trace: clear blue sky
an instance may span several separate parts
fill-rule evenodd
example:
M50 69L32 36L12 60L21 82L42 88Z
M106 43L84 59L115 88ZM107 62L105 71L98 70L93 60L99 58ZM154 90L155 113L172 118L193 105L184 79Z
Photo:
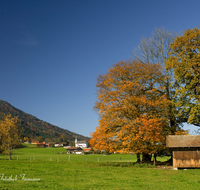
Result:
M199 27L200 23L200 1L196 0L150 0L56 0L0 0L0 90L0 99L4 100L23 111L33 115L40 119L77 133L88 136L93 132L98 125L98 114L92 110L96 99L96 79L99 74L105 74L111 65L119 61L131 59L132 51L139 43L142 36L150 37L155 28L164 28L173 32L183 32L189 28Z

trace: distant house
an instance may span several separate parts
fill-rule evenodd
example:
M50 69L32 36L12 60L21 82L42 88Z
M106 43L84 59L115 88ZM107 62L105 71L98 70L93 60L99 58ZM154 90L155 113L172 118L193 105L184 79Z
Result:
M56 147L60 147L61 146L57 143L53 145Z
M46 146L45 142L41 143L38 143L36 144L38 148L45 148Z
M91 149L92 148L84 148L83 151L83 153L90 153Z
M166 139L166 146L172 150L173 152L173 167L178 169L179 168L200 168L200 135L168 135Z
M84 147L83 152L88 153L91 151L91 148L85 148Z
M45 144L47 145L45 146L50 147L54 147L55 146L55 142L50 142Z
M75 143L75 147L87 148L87 142L85 141L78 141L76 136Z
M67 143L65 142L62 142L54 144L55 147L62 147L66 146Z
M39 143L39 141L32 141L31 144L35 144Z
M68 147L67 149L66 147L67 153L68 154L82 154L83 150L82 148L78 147Z

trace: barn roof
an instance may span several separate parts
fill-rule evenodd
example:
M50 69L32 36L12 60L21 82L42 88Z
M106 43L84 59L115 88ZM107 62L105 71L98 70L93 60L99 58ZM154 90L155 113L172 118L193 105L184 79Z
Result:
M166 146L170 148L188 147L200 147L200 135L169 135L168 137L167 135L166 142Z

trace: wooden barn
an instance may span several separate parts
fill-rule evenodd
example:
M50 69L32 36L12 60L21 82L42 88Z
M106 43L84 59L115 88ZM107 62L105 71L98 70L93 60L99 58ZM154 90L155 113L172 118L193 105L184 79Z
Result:
M200 168L200 135L168 135L166 139L166 146L172 150L173 152L173 167L176 168Z

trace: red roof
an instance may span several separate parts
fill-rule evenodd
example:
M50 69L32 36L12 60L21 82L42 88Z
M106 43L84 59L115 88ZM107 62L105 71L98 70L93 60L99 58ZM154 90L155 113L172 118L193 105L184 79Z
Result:
M90 148L85 148L82 150L87 151L88 149L88 151L92 149Z

